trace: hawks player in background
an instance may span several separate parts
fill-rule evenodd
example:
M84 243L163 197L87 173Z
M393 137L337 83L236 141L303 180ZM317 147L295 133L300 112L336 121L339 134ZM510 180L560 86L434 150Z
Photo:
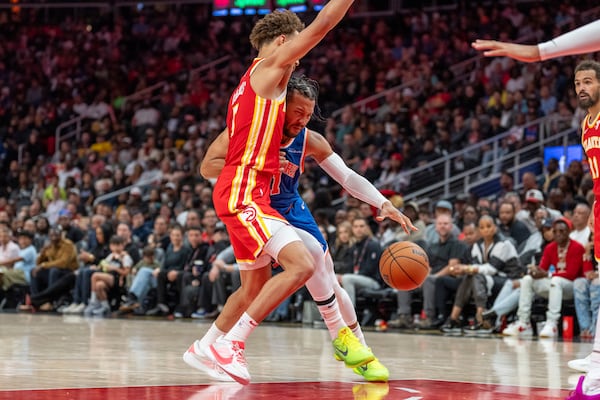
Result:
M582 123L582 144L587 157L590 171L593 181L593 190L595 197L592 213L590 217L590 226L594 232L595 259L600 262L600 224L596 225L595 221L600 219L600 67L600 63L589 60L581 62L576 68L574 82L579 105L588 112ZM484 56L505 56L525 62L533 62L568 55L572 55L600 51L600 20L591 23L546 42L536 45L522 45L510 43L486 40L478 40L471 45L476 49L484 51ZM600 335L600 318L596 326L596 335L594 340L592 353L589 357L589 366L583 369L589 369L587 376L581 377L574 392L569 396L568 400L600 400Z

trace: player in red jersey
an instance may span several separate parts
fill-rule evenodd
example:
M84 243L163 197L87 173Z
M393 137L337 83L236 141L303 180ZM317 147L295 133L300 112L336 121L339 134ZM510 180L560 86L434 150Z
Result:
M596 261L600 261L600 228L596 230L594 221L600 217L600 135L600 63L588 60L580 63L575 70L575 88L580 107L586 109L588 113L582 123L582 144L587 157L593 182L593 190L595 198L589 224L594 233L594 248ZM533 62L568 55L580 54L588 52L600 51L600 19L577 29L555 38L550 41L536 45L524 45L488 40L478 40L471 45L476 49L484 51L484 55L489 57L504 56L527 62ZM568 365L584 371L588 370L587 376L581 377L574 392L569 396L567 400L600 400L600 338L597 334L594 340L592 354L583 360L572 360ZM597 320L596 332L600 332L600 320Z
M204 338L210 345L205 348L190 348L190 351L202 352L235 380L243 384L249 383L250 378L244 354L245 341L256 326L279 304L304 284L314 272L313 259L297 234L270 205L270 184L279 167L279 144L282 137L285 107L286 87L292 72L299 60L323 38L343 17L353 2L352 0L331 0L305 30L297 15L289 11L277 11L266 16L255 25L250 36L251 43L258 51L258 55L234 91L228 104L227 126L229 133L229 144L224 168L214 188L213 201L219 217L227 227L241 272L242 287L229 298L222 313ZM284 271L271 279L271 259L282 265Z

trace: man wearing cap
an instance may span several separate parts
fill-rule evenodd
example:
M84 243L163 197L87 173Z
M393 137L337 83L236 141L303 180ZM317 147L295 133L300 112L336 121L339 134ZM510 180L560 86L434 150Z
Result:
M520 289L519 306L517 312L518 320L503 330L502 334L509 336L532 336L532 331L530 323L532 302L535 294L548 298L548 307L546 315L546 322L542 330L538 333L539 337L547 337L551 338L557 336L557 323L561 316L562 299L573 299L573 281L587 272L594 270L590 259L584 259L585 249L581 244L569 238L569 234L573 227L572 222L563 216L553 221L554 241L545 247L539 266L532 265L529 269L529 273L520 280Z
M529 228L530 232L535 232L537 229L533 216L534 216L537 209L542 208L546 208L549 212L552 218L555 219L560 217L563 215L559 212L545 207L545 201L543 193L537 189L531 189L526 192L525 197L525 209L530 212L526 213L518 213L516 217L524 223Z
M445 200L441 200L436 203L434 210L434 221L440 214L447 214L453 217L453 206L449 201ZM439 235L436 229L435 222L434 224L430 224L426 227L424 235L424 239L427 245L430 245L439 241ZM451 235L456 238L460 235L460 229L453 222L452 227Z
M29 285L31 278L31 271L35 266L37 253L32 243L34 237L34 233L30 231L22 230L18 234L19 251L17 257L3 262L3 266L0 267L0 283L3 292L7 291L12 285Z
M85 238L85 234L79 227L72 223L72 213L67 209L62 209L59 213L57 224L61 226L65 238L76 244Z

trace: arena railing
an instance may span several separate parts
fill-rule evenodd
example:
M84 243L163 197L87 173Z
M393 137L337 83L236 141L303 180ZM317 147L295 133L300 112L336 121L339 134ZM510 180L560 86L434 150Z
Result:
M474 192L481 196L486 196L494 193L486 193L486 187L493 191L494 187L493 183L497 181L502 171L507 171L512 174L514 182L520 182L521 174L526 170L530 170L538 175L544 171L544 150L546 146L560 146L564 148L564 155L568 146L579 143L579 128L571 125L572 118L561 118L555 115L551 115L530 122L519 128L514 127L502 134L450 154L428 163L423 166L406 171L406 175L410 177L410 182L419 182L419 185L402 194L406 201L424 199L452 199L456 194ZM529 128L537 129L538 137L534 142L512 151L504 153L498 151L509 137L515 133L515 128L523 130ZM483 148L492 148L494 157L487 163L480 162L477 166L461 171L457 173L453 167L457 161L462 160L469 154L482 153ZM557 132L556 127L561 121L570 127Z
M56 128L55 135L55 151L58 152L60 148L60 141L75 137L78 141L82 130L83 123L87 118L79 116L72 119L61 124ZM156 97L155 92L160 91L167 83L167 81L162 81L160 82L129 95L124 98L124 104L127 102L134 102L139 101L145 98L149 95L152 97ZM189 71L188 81L192 81L192 77L197 78L200 73L223 63L229 60L232 57L228 55L219 58ZM21 162L21 157L19 157L19 162Z

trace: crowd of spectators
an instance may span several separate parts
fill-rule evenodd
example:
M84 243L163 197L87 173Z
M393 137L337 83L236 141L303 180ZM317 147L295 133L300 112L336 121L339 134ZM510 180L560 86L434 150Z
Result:
M0 28L0 159L0 221L11 229L9 236L28 239L39 254L58 253L52 246L72 246L78 263L37 260L23 283L31 283L31 308L105 315L122 307L122 312L214 316L237 282L234 260L226 252L226 233L213 212L211 183L199 177L197 170L209 141L223 128L227 99L252 57L248 37L252 18L211 18L209 6L187 6L185 13L168 8L130 10L83 19L67 16L57 22L44 20L43 14L23 9L20 14L5 13ZM318 79L321 86L319 104L323 120L314 123L347 163L388 194L424 227L438 216L413 203L402 204L401 195L416 188L420 180L407 174L408 170L505 131L514 132L504 144L507 152L537 139L536 130L524 128L527 122L546 115L560 115L565 122L555 129L577 126L580 115L573 92L569 88L575 58L529 66L502 59L485 60L462 76L453 75L451 66L475 56L469 45L474 38L514 38L530 35L535 42L580 25L580 8L591 8L587 1L567 5L556 1L528 5L528 14L513 4L429 12L417 10L392 17L348 18L303 60L297 71ZM328 236L338 265L354 264L351 234L336 235L336 230L353 231L347 224L364 217L381 246L405 238L392 224L375 222L371 209L348 200L336 211L330 204L344 194L310 161L301 182L301 192ZM83 118L82 130L76 138L55 143L56 126L79 115ZM407 86L359 108L345 107L339 120L328 118L333 111L403 83ZM565 175L562 195L572 197L588 188L581 175ZM231 56L225 65L215 66L192 80L189 70L223 56ZM159 94L128 102L126 96L164 80ZM488 148L469 155L454 166L458 170L481 164ZM549 188L541 187L554 207L568 213ZM137 186L107 199L100 196L133 185ZM19 262L14 254L0 260L9 266ZM494 208L481 206L475 211L495 213ZM62 273L42 273L58 266ZM440 319L434 307L430 320ZM433 239L441 234L431 227Z

